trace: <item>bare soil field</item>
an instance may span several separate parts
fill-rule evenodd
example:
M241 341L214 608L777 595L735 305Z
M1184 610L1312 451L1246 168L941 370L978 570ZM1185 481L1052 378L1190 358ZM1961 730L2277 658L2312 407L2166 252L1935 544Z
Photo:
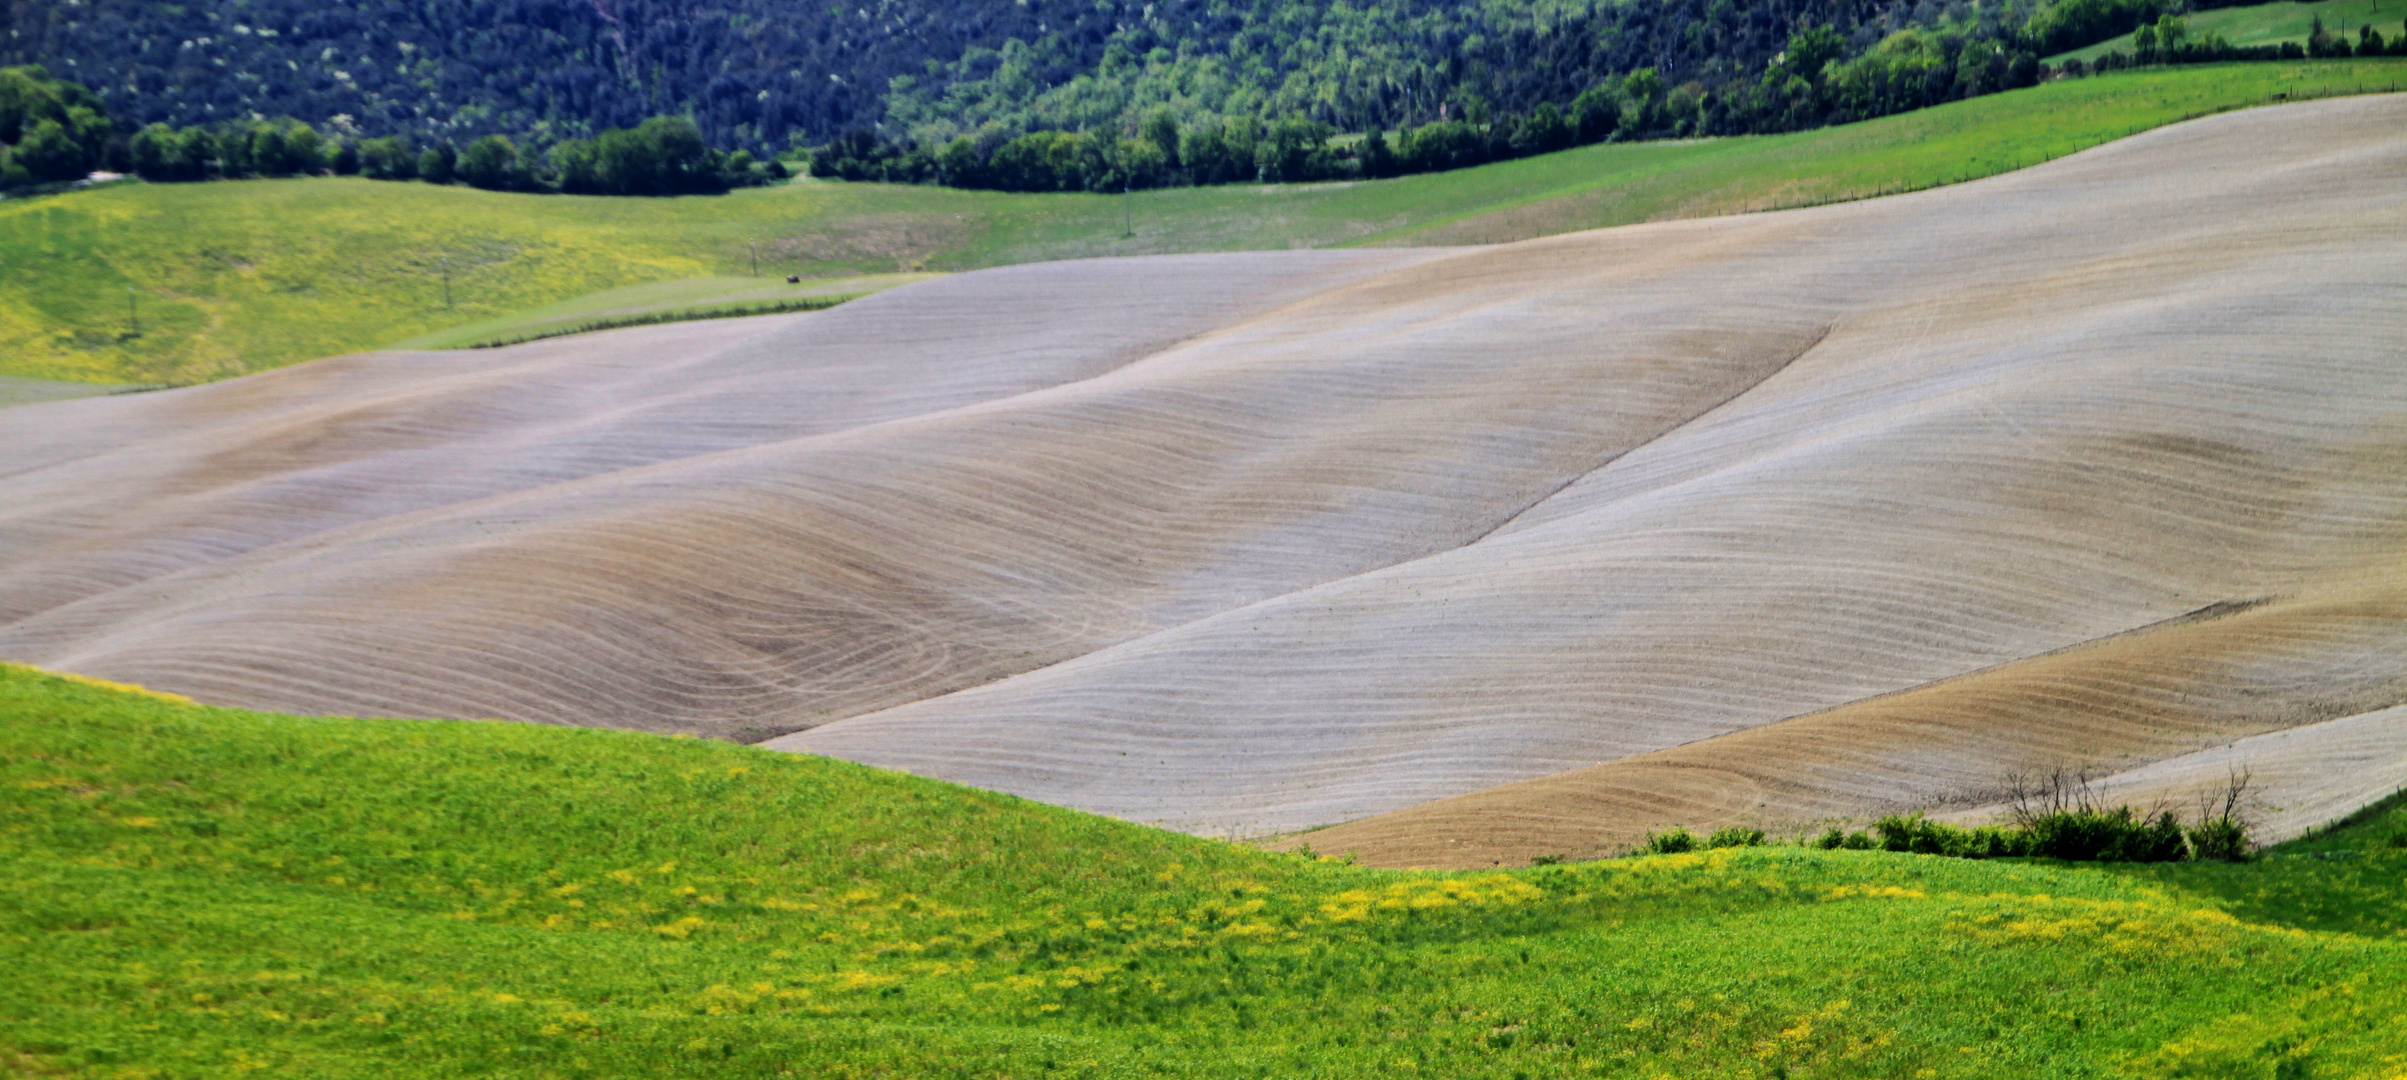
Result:
M1979 813L2012 771L2089 764L2132 793L2165 798L2261 759L2267 812L2292 831L2373 798L2407 752L2407 577L2407 184L2407 96L2322 101L2206 117L1993 179L1852 204L1600 230L1499 246L1108 259L1004 268L906 286L821 313L647 327L475 352L345 356L201 387L0 410L0 657L266 710L515 720L686 732L849 758L1197 832L1302 837L1382 864L1463 866L1608 852L1665 823L1797 825L1915 807Z

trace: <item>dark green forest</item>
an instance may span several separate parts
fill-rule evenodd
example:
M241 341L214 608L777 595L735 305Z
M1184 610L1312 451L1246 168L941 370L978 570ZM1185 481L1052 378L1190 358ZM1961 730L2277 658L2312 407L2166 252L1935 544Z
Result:
M1936 4L1929 0L1400 0L1002 0L898 0L817 6L758 0L192 0L0 0L0 64L38 64L92 89L121 123L191 126L289 115L342 136L404 135L462 146L487 133L543 147L668 114L690 116L711 146L763 155L861 130L892 142L938 147L964 134L988 141L1035 131L1099 131L1165 108L1183 128L1218 119L1303 120L1353 132L1565 105L1603 80L1651 67L1668 87L1717 88L1758 78L1797 30L1830 25L1853 57L1903 28L1945 28L2003 40L2033 18L2037 0ZM2112 10L2076 21L2075 37L2122 33L2172 0L2069 0Z
M0 126L0 184L22 187L102 167L165 180L332 171L509 189L641 194L704 192L779 178L775 155L806 147L818 176L1025 190L1113 190L1169 184L1369 178L1454 168L1598 141L1775 132L1846 122L2088 72L2084 64L2046 71L2037 57L2150 26L2136 55L2111 55L2096 67L2278 56L2184 36L2175 13L2196 0L1434 0L1159 0L1141 5L1110 0L899 0L823 7L736 0L366 0L345 5L279 0L0 0L0 63L47 65L49 75L0 84L0 107L34 119ZM2407 52L2407 33L2387 40L2369 29L2355 42L2329 37L2309 49L2323 55Z

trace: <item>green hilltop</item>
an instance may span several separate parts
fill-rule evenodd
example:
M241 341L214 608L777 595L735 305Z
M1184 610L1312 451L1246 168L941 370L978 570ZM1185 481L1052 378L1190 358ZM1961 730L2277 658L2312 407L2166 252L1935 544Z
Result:
M804 181L716 196L645 199L516 194L348 178L254 180L182 185L127 183L0 204L0 375L93 383L187 384L344 352L455 338L466 325L515 326L512 319L609 289L752 274L812 277L967 269L1045 259L1240 249L1498 242L1591 227L1759 209L1920 188L2008 171L2180 119L2272 100L2385 89L2407 77L2407 60L2365 59L2148 68L1994 94L1861 123L1782 135L1599 145L1469 169L1374 182L1164 189L1126 196L981 192L932 187Z
M2331 832L2238 865L2083 866L1767 846L1474 874L1379 871L1190 837L865 767L691 739L498 723L304 718L204 707L134 690L0 666L0 952L13 976L0 992L0 1067L16 1075L92 1077L351 1076L1561 1077L1566 1076L1801 1077L2396 1076L2407 1041L2407 919L2396 884L2407 869L2407 807L2394 800Z
M2281 2L2193 11L2180 17L2189 35L2202 38L2209 34L2220 35L2236 47L2250 47L2291 42L2305 45L2318 19L2333 33L2353 39L2357 27L2371 25L2392 39L2407 31L2407 0L2316 0L2292 2ZM2109 52L2132 52L2135 47L2131 34L2125 34L2047 58L2047 63L2058 64L2071 58L2090 62Z

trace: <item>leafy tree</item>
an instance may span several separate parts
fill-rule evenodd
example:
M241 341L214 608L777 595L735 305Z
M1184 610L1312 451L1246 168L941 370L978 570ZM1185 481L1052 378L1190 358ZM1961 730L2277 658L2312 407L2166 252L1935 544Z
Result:
M139 176L155 182L186 182L206 179L209 156L209 139L204 131L189 128L179 132L163 123L153 123L144 127L133 136L129 144L132 167Z
M1399 166L1395 156L1387 141L1385 131L1374 129L1365 138L1360 155L1362 176L1373 178L1387 178L1397 175Z
M394 180L409 180L417 175L417 156L405 137L390 136L362 141L358 146L360 175L373 179Z
M1833 26L1823 25L1804 28L1791 34L1781 54L1775 57L1766 74L1766 82L1784 85L1789 78L1801 78L1810 84L1819 81L1826 66L1842 58L1846 51L1845 42Z
M559 173L562 190L580 193L626 195L668 195L724 191L730 183L724 174L725 160L706 147L696 126L689 118L672 116L651 118L635 128L606 130L590 141L572 140L553 147L552 160Z
M454 179L454 173L457 157L456 151L447 144L427 149L420 154L416 163L416 172L419 178L433 184L450 184Z
M288 173L311 175L324 172L328 169L330 149L326 139L308 124L295 122L283 132L285 169Z
M455 176L462 182L471 186L491 190L511 190L521 186L526 181L520 169L517 150L506 137L498 135L488 135L472 142L460 153L455 168Z
M1526 121L1518 125L1509 143L1512 150L1518 155L1545 153L1565 148L1573 143L1575 131L1563 118L1559 109L1552 102L1541 102L1531 113Z
M1617 86L1601 84L1581 92L1571 103L1572 122L1576 125L1577 140L1583 142L1597 142L1613 137L1620 124L1622 109Z
M77 143L66 126L54 119L39 119L24 128L20 137L11 148L16 163L34 183L52 182L80 179L90 172L90 157L85 147Z
M1139 128L1139 138L1152 144L1162 155L1162 167L1167 170L1179 167L1178 151L1181 139L1175 116L1169 108L1156 108L1146 115Z
M99 100L81 85L52 78L42 66L0 68L0 155L5 155L6 165L0 168L0 187L68 181L82 178L106 161L113 135L112 125Z

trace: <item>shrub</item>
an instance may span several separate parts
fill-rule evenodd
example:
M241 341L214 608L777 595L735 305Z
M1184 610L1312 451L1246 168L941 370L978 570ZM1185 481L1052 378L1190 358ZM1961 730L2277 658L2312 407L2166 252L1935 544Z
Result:
M456 151L447 145L426 149L419 157L416 163L416 174L428 183L439 184L450 184L454 178L454 169L457 159Z
M1862 831L1849 832L1833 826L1812 842L1812 846L1825 850L1876 850L1880 845L1870 834Z
M1697 838L1684 828L1676 826L1662 833L1649 833L1639 849L1640 854L1671 854L1689 852L1697 849Z
M1727 827L1714 831L1704 842L1704 847L1711 849L1738 847L1758 846L1764 843L1765 835L1764 830L1735 827Z
M2252 853L2245 824L2231 817L2217 817L2190 827L2187 834L2192 858L2199 860L2246 861ZM2407 831L2391 836L2392 846L2407 846Z
M1925 854L1951 854L1950 833L1957 831L1951 826L1926 819L1919 813L1908 815L1891 815L1877 820L1871 829L1879 836L1881 850L1894 852Z
M508 190L520 186L524 182L516 149L504 136L487 135L470 143L459 155L455 168L457 178L470 186L490 190Z
M360 174L372 179L393 180L407 180L416 177L417 157L404 137L384 137L364 141L359 146Z

